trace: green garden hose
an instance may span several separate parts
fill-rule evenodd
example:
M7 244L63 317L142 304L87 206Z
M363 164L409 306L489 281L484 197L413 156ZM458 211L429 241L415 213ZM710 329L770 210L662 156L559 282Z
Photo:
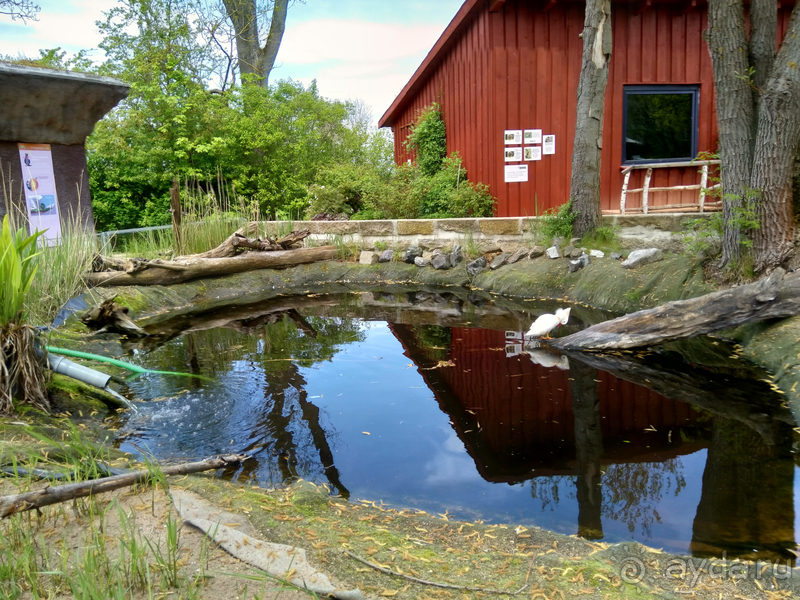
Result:
M145 368L112 358L100 355L73 350L47 346L46 349L50 353L103 362L128 370L141 374L158 374L191 377L207 380L211 379L200 375L180 372L149 370Z

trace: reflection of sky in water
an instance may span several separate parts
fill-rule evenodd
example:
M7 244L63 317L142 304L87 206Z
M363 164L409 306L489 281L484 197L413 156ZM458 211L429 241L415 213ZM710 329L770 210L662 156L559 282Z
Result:
M414 507L434 513L448 512L458 518L541 526L568 534L577 533L578 509L574 476L543 477L517 484L491 483L483 479L452 425L386 323L372 322L364 327L366 340L340 346L330 361L319 362L310 367L272 367L279 372L296 368L294 383L305 381L306 402L320 408L318 421L325 433L341 483L349 490L352 499L366 498L397 507ZM302 408L297 388L286 385L282 409L269 415L275 404L259 357L246 357L231 364L231 371L224 377L182 394L184 381L166 377L151 376L134 381L130 387L139 398L169 397L173 399L142 404L139 415L129 415L122 450L147 449L158 457L195 458L249 448L256 453L258 464L248 475L266 486L279 485L285 473L278 466L280 445L275 443L278 419L288 424L296 451L288 459L297 476L320 483L327 481L320 453L301 414ZM693 520L700 498L706 450L679 457L676 472L661 471L662 484L656 497L643 504L649 525L609 516L616 508L604 491L603 533L605 541L636 540L667 549L686 551L692 535ZM685 486L676 494L676 476L685 478ZM144 362L157 362L157 349Z

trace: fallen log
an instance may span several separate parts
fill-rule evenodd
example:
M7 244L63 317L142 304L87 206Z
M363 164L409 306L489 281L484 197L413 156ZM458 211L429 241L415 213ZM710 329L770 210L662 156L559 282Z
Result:
M0 519L25 511L35 509L73 499L86 497L146 482L152 477L151 470L145 469L138 471L84 482L80 482L54 487L49 486L39 490L19 494L0 497ZM173 475L182 475L222 468L243 462L248 456L230 454L207 459L201 461L176 465L162 468L161 472L166 476Z
M291 249L311 234L309 229L289 233L276 241L268 237L264 240L260 239L251 239L247 236L257 233L257 223L251 222L235 232L217 247L206 252L196 254L176 257L176 261L191 258L219 258L236 256L244 249L250 249L260 251L278 251Z
M782 269L777 269L768 277L754 283L738 286L691 299L670 302L655 308L640 311L598 324L571 335L552 340L550 345L563 350L598 351L616 349L626 349L656 345L671 340L694 337L745 324L775 318L785 318L800 314L800 272L787 273Z
M231 257L211 258L186 257L169 263L155 264L146 264L144 268L135 272L116 271L84 274L84 279L89 286L158 285L169 285L203 277L212 277L233 274L252 270L269 268L276 269L325 260L335 259L338 255L338 250L334 245L315 248L302 248L282 251L266 252L250 252Z

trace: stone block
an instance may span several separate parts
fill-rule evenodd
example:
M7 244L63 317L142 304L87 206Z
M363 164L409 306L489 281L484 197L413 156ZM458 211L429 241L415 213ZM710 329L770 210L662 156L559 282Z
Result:
M382 252L379 257L378 262L383 263L392 262L394 258L394 250L388 249Z
M545 253L545 248L537 245L532 248L529 255L529 258L533 259L544 255Z
M444 253L435 253L432 257L430 263L432 267L438 270L445 270L451 268L449 255Z
M414 263L416 258L422 257L422 250L417 246L411 246L407 248L403 254L403 261L410 264Z
M439 231L443 231L461 233L472 233L478 230L475 219L465 218L460 219L440 219L435 221L435 226Z
M518 235L521 233L520 218L487 218L477 220L481 232L485 235Z
M434 232L434 222L431 220L397 220L397 231L398 235L432 235Z
M358 231L363 236L389 236L394 235L394 229L395 221L387 220L382 221L374 220L368 221L355 221L358 225Z
M592 249L589 253L590 256L598 258L602 258L606 255L605 254L604 252L600 250Z
M361 251L359 259L359 263L363 265L370 265L379 263L379 258L378 254L372 251Z
M559 250L557 246L552 246L546 250L545 253L546 256L551 259L555 259L560 258L561 254L560 256Z

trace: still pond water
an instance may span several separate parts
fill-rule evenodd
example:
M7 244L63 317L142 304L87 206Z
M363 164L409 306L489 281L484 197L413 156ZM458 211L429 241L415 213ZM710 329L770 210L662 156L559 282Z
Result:
M634 540L675 552L787 560L796 544L798 483L791 415L758 372L736 355L734 348L716 340L680 344L657 352L575 357L531 345L521 335L535 317L559 305L543 302L512 303L496 297L397 288L381 293L286 298L167 322L142 346L128 348L133 361L151 369L195 372L208 379L150 376L130 380L125 394L138 401L139 412L124 415L117 444L123 449L167 460L197 459L224 452L242 452L253 456L240 468L222 476L264 487L279 487L300 478L329 486L331 493L354 500L364 498L464 519L530 525L611 542ZM564 335L609 317L592 309L574 305L569 324L555 334Z

